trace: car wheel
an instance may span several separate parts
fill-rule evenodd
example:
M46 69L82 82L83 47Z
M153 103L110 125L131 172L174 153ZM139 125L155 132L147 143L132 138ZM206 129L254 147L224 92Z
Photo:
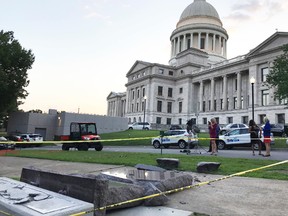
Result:
M187 144L186 143L184 140L180 140L178 143L179 148L181 149L185 149Z
M133 130L133 128L131 127L129 127L128 130Z
M158 141L154 141L153 144L154 148L157 148L155 149L160 148L160 142Z
M287 137L287 135L284 131L282 134L282 137Z
M103 149L103 145L101 144L95 147L96 152L97 151L101 151Z
M222 150L226 148L226 145L224 141L220 140L218 143L218 146L217 146L219 150Z

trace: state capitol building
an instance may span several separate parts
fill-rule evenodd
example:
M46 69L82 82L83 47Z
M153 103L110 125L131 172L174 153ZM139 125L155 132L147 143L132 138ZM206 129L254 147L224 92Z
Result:
M254 112L254 119L257 124L262 124L264 116L268 116L271 123L287 123L288 109L285 109L287 101L280 101L274 97L274 89L268 88L264 83L275 58L283 53L281 47L288 42L288 32L276 32L248 53L231 59L226 59L228 35L215 8L205 0L196 0L184 9L176 26L170 37L171 45L171 55L168 65L140 61L136 61L127 74L126 92L120 93L111 92L107 97L108 107L107 116L127 117L130 122L137 122L146 121L156 125L185 124L190 118L195 124L204 125L214 116L220 124L237 123L248 123Z

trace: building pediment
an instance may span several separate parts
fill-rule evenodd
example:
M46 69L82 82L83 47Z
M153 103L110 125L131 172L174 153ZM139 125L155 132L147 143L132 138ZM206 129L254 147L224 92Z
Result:
M133 65L126 75L126 77L127 77L135 72L136 72L142 69L152 65L152 63L141 61L137 60Z
M126 95L126 92L117 93L115 92L109 92L111 93L107 96L107 100L117 97L122 97Z
M277 32L275 33L260 44L249 52L246 57L250 57L258 55L262 53L265 53L278 48L278 49L284 45L284 44L288 44L288 32Z

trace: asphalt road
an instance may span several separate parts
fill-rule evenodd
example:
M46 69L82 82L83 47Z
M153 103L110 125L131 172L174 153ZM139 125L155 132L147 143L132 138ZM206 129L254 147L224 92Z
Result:
M248 148L237 148L229 150L219 150L218 152L218 156L232 158L245 158L252 159L275 160L287 160L288 158L288 144L286 149L276 149L271 151L271 156L269 157L265 157L258 155L258 151L255 151L255 156L252 155L252 151ZM155 149L154 147L150 146L131 146L133 147L124 146L118 147L120 146L105 146L104 144L104 147L102 151L119 152L131 152L154 153L161 153L165 155L166 154L187 154L185 153L181 153L180 149L175 147L176 148L172 148ZM201 155L210 156L210 152L207 152L207 148L201 146L197 149L190 149L191 153L189 154L190 156L197 155ZM27 148L27 151L29 149L57 150L61 150L61 145L56 145L58 146L52 146L33 148ZM265 154L265 151L262 151L263 154ZM90 149L90 150L95 151L94 149ZM23 148L24 151L26 148ZM214 157L216 156L212 156L210 157Z

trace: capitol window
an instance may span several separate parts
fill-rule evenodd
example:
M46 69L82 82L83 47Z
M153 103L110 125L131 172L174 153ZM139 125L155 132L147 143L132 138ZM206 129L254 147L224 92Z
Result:
M269 75L269 70L267 66L266 68L262 68L261 71L261 81L264 82L266 81L267 77L268 73Z

